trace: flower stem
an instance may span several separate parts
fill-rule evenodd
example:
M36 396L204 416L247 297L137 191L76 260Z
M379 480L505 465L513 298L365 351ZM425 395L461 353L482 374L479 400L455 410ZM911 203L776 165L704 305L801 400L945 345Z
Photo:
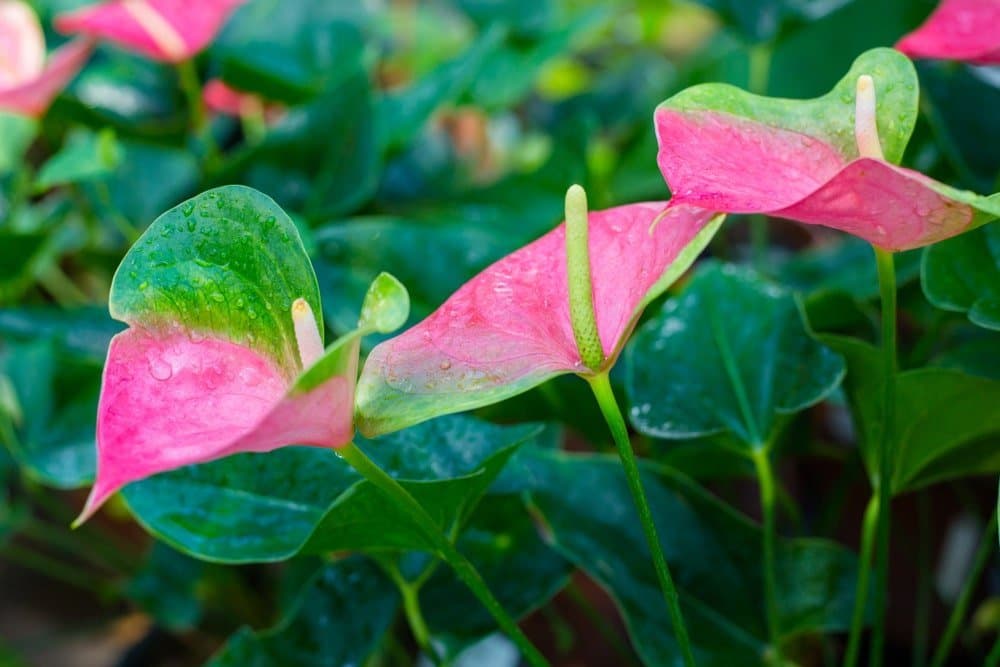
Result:
M353 443L337 450L339 455L408 514L434 547L439 557L450 565L459 578L479 600L518 647L522 654L533 667L548 667L549 663L532 644L494 596L475 567L444 535L441 529L406 489L373 462Z
M191 129L195 136L203 142L205 151L204 158L207 165L214 169L218 161L219 151L208 123L208 118L202 94L202 86L193 60L187 59L176 64L180 87L186 99L190 116L190 123Z
M845 653L844 667L856 667L861 641L861 633L864 626L867 597L870 586L871 563L876 529L879 513L878 505L879 501L877 495L873 493L864 514L861 545L861 551L859 559L859 572L847 649Z
M611 386L607 371L586 378L589 383L617 446L631 494L638 509L639 516L652 557L654 568L668 608L677 643L683 655L684 663L687 667L692 667L696 664L674 584L660 543L652 514L641 482L639 469L629 439L626 425Z
M756 469L759 485L763 524L763 571L765 587L766 615L770 643L780 661L780 630L777 594L775 551L776 547L775 504L775 480L767 448L759 447L752 450L752 458Z
M945 663L964 620L974 592L984 570L997 545L997 511L994 510L975 556L973 564L951 613L944 633L941 638L931 663L932 667L942 667Z
M414 638L421 651L431 660L437 664L437 656L430 641L430 633L420 607L419 600L420 583L407 581L396 564L388 559L384 561L376 559L395 584L400 593L403 603L404 613Z
M871 667L881 667L885 636L885 621L887 602L889 541L894 451L896 409L897 333L896 323L897 303L896 282L893 253L873 246L877 265L882 306L882 345L884 384L883 403L883 430L878 452L879 462L877 477L878 506L879 510L876 531L876 569L877 577L874 598L874 631L872 636L870 663Z

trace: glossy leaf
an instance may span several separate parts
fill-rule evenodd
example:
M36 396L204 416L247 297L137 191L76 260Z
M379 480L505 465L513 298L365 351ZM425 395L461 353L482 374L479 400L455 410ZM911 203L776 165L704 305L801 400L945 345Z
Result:
M874 49L859 56L849 73L824 97L802 101L759 97L724 84L706 84L690 88L660 104L654 116L659 144L658 164L674 194L673 202L696 205L723 212L759 213L838 228L889 250L903 250L931 244L1000 217L1000 196L984 197L935 182L918 172L897 167L917 117L917 80L911 62L891 49ZM876 97L875 123L885 160L859 155L854 132L855 85L862 74L873 77ZM746 171L745 164L756 164L754 171Z
M857 238L846 236L832 242L805 249L789 257L775 272L777 280L787 287L806 294L837 291L845 293L858 300L870 301L879 296L877 272L870 245ZM920 251L907 251L895 255L897 285L904 286L916 279L920 272Z
M426 547L426 538L399 509L330 450L291 447L263 455L245 454L162 474L126 488L124 495L136 518L152 533L181 551L203 559L222 562L260 562L286 559L301 551L321 553L344 549L418 549ZM446 417L360 446L385 470L402 481L440 524L449 526L465 518L515 448L538 431L534 426L498 427L462 417Z
M43 164L34 183L37 190L43 190L59 185L81 182L108 174L118 166L122 157L113 130L105 129L97 133L81 132L70 136L62 150Z
M646 464L642 466L644 484L673 576L698 664L706 667L768 664L759 528L686 478L667 469ZM529 497L555 547L610 592L623 616L633 642L644 662L651 665L675 664L682 658L670 630L667 612L620 464L613 457L555 454L539 454L532 467L534 485ZM829 632L848 627L856 577L856 559L849 551L829 541L779 539L777 551L779 625L782 639L813 632Z
M726 22L733 24L748 41L761 42L775 39L782 32L797 24L809 23L837 10L854 0L697 0L703 4L717 11Z
M257 94L266 99L291 104L302 104L338 86L360 67L364 56L364 7L355 3L331 3L320 0L256 0L240 8L213 45L212 52L220 61L222 80L237 89Z
M5 443L17 461L31 477L58 488L77 488L93 479L95 467L93 417L96 409L100 377L100 366L92 362L74 360L59 354L57 347L45 339L23 343L8 342L0 359L0 374L7 378L16 408L14 414L8 416L11 420L13 440Z
M211 667L283 667L287 665L328 665L332 667L364 664L392 623L399 605L399 597L392 582L371 562L358 556L325 565L313 576L278 624L267 630L256 632L247 627L241 628L207 664Z
M1000 21L1000 3L996 0L941 0L940 4L925 22L914 31L902 37L896 44L897 49L913 58L931 58L968 61L977 64L1000 64L1000 37L995 28Z
M950 369L924 368L900 373L897 378L896 401L897 426L893 446L894 455L892 493L897 494L950 478L1000 471L1000 460L996 446L1000 439L1000 415L995 408L1000 398L1000 382ZM881 399L884 383L879 350L864 342L846 337L824 336L823 341L845 356L849 371L844 385L850 401L859 436L859 444L870 475L874 477L877 472L876 449L882 438Z
M627 352L627 386L632 424L640 431L651 436L679 439L729 432L751 449L771 444L784 415L793 414L821 400L837 387L844 374L844 361L810 336L795 298L749 271L728 265L710 264L701 269L679 297L667 302L660 313L638 330Z
M295 443L334 448L348 443L352 436L353 393L358 351L357 334L342 338L323 353L321 324L309 310L319 311L318 287L296 227L268 197L245 187L231 186L207 192L162 215L128 252L114 278L110 300L111 315L131 326L111 340L98 411L98 478L82 517L90 516L108 496L129 482L188 464L203 462L238 452L265 451Z
M985 328L1000 330L1000 225L990 225L966 235L927 248L924 254L922 269L922 283L925 295L936 306L943 309L966 313L971 322Z
M564 225L496 263L464 285L426 320L398 336L377 346L368 357L358 388L359 429L370 434L396 430L432 417L494 403L523 392L555 376L569 372L589 373L580 359L569 318ZM645 306L668 287L692 263L721 223L721 218L699 209L679 207L654 225L663 205L649 202L591 213L589 238L597 324L607 365L612 364Z
M544 604L566 584L572 569L568 561L542 541L521 500L514 496L491 496L480 506L459 538L457 546L474 564L498 599L514 618L521 618ZM420 602L436 644L445 648L445 655L453 657L497 629L494 619L449 569L439 568L421 589Z
M239 155L231 166L237 179L272 195L283 207L301 212L313 221L351 213L372 196L377 186L380 161L372 103L372 89L367 73L358 67L341 81L308 104L292 108L270 128L264 142ZM351 104L344 104L345 99L351 100Z
M60 32L80 34L96 39L109 41L121 47L155 60L176 63L189 59L207 46L214 38L231 13L246 0L204 0L194 3L182 0L106 0L55 17L54 25Z

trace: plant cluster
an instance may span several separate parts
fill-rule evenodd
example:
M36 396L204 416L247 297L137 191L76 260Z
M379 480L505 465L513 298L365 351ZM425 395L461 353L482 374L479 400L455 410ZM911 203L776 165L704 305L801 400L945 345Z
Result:
M96 3L0 1L0 162L5 260L0 282L0 432L9 453L0 457L0 556L83 588L94 584L33 545L61 548L129 578L112 586L169 629L190 630L216 605L231 636L211 656L212 665L370 664L479 664L509 651L538 667L572 650L518 619L558 613L553 599L573 598L600 630L608 661L655 665L866 664L943 664L958 651L1000 665L1000 620L988 600L969 621L980 578L996 552L995 480L1000 460L1000 193L1000 158L980 136L1000 137L991 107L1000 108L1000 2L946 0L933 10L901 2L706 1L620 8L597 2L479 2L372 8L298 0L108 0ZM950 603L938 624L930 568L930 502L944 481L965 498L975 535L961 565L940 565L938 593ZM837 35L882 16L831 62L828 93L783 96L816 34ZM232 612L232 597L210 589L245 564L277 563L260 598L263 618ZM104 534L128 515L157 540L140 568ZM72 536L58 531L66 507L46 489L92 486ZM919 559L893 511L894 499L919 498ZM903 613L893 572L918 561L915 613ZM580 587L585 579L606 590L624 623L627 642ZM825 471L811 486L790 490L788 466L813 464ZM682 41L672 30L704 30L669 63L661 51ZM739 504L729 483L752 477L757 501ZM977 515L982 475L989 477L990 518ZM894 638L892 618L911 621L909 642ZM426 44L448 26L465 36ZM850 501L868 494L862 514Z

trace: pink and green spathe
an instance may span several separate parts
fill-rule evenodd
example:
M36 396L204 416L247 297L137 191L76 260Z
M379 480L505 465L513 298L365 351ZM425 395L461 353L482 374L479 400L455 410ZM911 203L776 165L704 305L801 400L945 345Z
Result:
M54 23L56 28L63 33L83 34L99 40L107 41L155 60L176 63L189 59L205 48L216 36L229 17L245 0L107 0L56 16Z
M115 275L110 296L111 315L130 326L111 340L104 372L97 419L98 476L79 522L88 519L108 497L127 484L177 467L209 461L240 452L264 452L292 444L336 448L348 444L353 436L354 391L361 334L402 324L397 317L387 325L371 314L373 297L399 284L384 274L373 285L359 329L324 349L318 288L312 267L294 225L275 203L249 187L229 186L204 193L159 217L130 250Z
M44 114L55 97L71 81L84 65L93 49L89 40L75 40L61 47L48 56L43 31L36 14L28 4L19 0L0 0L0 110L31 117L38 117Z
M863 53L840 83L824 97L803 101L761 97L725 84L707 84L691 87L661 104L655 112L659 167L673 193L672 205L691 205L731 213L760 213L843 230L886 250L912 249L946 239L1000 217L1000 199L958 190L895 164L901 159L918 114L918 82L911 62L895 50L882 48Z
M899 40L895 46L898 50L913 58L957 60L979 65L1000 65L1000 0L943 0L923 24Z
M496 262L460 288L423 322L374 348L366 361L358 386L357 409L359 431L369 436L397 430L439 415L477 408L514 396L563 373L589 375L611 367L645 306L675 281L693 262L720 225L723 217L696 207L676 206L664 212L665 202L640 203L586 214L584 199L581 224L588 238L590 284L583 287L587 300L591 299L596 331L590 333L592 361L585 361L571 315L571 280L567 273L567 227L564 223L541 238Z

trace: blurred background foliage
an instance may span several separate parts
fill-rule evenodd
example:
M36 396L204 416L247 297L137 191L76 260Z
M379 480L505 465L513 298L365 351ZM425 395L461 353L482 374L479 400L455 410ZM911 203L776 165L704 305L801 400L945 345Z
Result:
M358 0L252 0L236 12L216 41L196 60L199 75L260 96L265 106L242 116L202 115L172 69L104 44L39 124L0 115L0 435L6 447L0 450L0 665L196 664L214 654L216 665L407 664L412 646L398 614L398 595L381 568L359 557L331 562L303 555L283 565L226 566L199 561L145 537L120 503L74 534L65 529L94 473L94 416L106 343L122 326L107 316L106 301L112 274L129 244L164 210L211 186L244 182L272 196L294 217L314 260L332 333L352 330L366 286L382 270L390 270L410 289L415 323L478 270L559 223L566 186L583 183L595 208L670 197L655 161L652 111L663 98L698 82L723 81L778 97L810 97L826 92L864 49L892 44L928 16L929 0ZM512 469L536 482L528 504L548 533L541 540L507 471L460 538L509 604L530 615L526 627L558 664L628 664L640 656L656 665L665 653L646 627L651 582L629 579L629 566L602 570L602 543L640 539L637 524L610 538L615 496L567 498L566 467L557 466L556 439L571 449L607 449L607 433L581 382L561 379L477 415L496 422L548 421L566 428L531 445L543 452ZM729 221L710 251L719 260L752 265L755 275L698 280L692 299L709 299L720 289L747 294L729 316L735 321L781 312L760 325L818 334L851 364L866 351L837 341L838 334L874 341L877 310L874 265L864 244L827 230L774 221L766 244L754 243L744 220ZM990 417L989 426L966 434L933 471L916 466L899 492L950 480L899 500L891 627L894 664L921 663L958 591L931 582L969 567L938 562L963 525L981 534L997 481L965 478L998 470L996 404L985 400L952 416L958 424ZM962 395L1000 397L999 255L977 256L1000 242L996 225L931 250L900 256L902 368L932 365L982 382L961 384L953 403L971 405ZM850 384L808 413L774 416L782 479L782 533L830 538L854 546L866 486L847 407L856 397ZM919 63L922 115L904 162L955 186L990 192L1000 189L1000 77L995 70L950 63ZM714 497L671 473L655 473L660 512L693 535L679 578L700 581L699 558L715 564L704 545L723 534L752 551L755 529L718 498L754 516L758 507L736 434L717 433L690 440L663 440L636 419L641 453L710 485ZM820 632L843 627L854 585L846 552L826 541L810 563L829 563L823 591L786 608L792 654L804 664L831 664L837 644ZM475 643L463 664L510 664L509 648L452 579L439 572L423 593L430 627L452 656ZM953 664L978 664L1000 626L996 557L989 554L987 583L977 588ZM705 600L736 626L762 624L748 593L758 588L758 565L746 565L749 578L720 579ZM629 363L649 371L633 410L663 394L671 370L647 364L655 322L629 347ZM960 265L983 279L984 295L945 285L937 296L920 288L921 262L926 271ZM65 39L50 29L52 15L83 4L76 0L36 0L51 45ZM601 465L578 472L594 484L574 493L616 486ZM934 401L947 379L921 377L913 391ZM678 343L681 353L698 349L696 340ZM777 298L758 281L787 289ZM615 595L621 613L594 582Z

